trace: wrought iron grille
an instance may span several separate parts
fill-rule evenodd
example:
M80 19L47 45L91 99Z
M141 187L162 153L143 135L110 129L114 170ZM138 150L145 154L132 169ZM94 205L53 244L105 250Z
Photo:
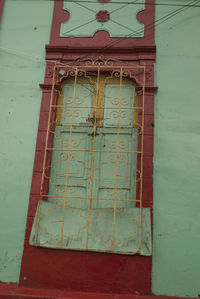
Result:
M41 189L41 195L43 199L39 203L30 241L32 245L63 249L97 251L128 254L142 253L142 238L150 232L142 225L142 221L146 219L145 212L142 208L142 181L143 159L144 112L145 80L145 66L127 65L123 66L117 62L98 59L94 61L88 60L78 65L55 65L54 69L44 156ZM57 74L61 83L60 91L57 87Z

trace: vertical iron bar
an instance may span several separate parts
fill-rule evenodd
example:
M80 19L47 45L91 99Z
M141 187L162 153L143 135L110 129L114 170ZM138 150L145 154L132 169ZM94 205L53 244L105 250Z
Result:
M116 215L116 209L117 185L118 167L118 161L119 157L117 153L118 153L119 149L119 141L120 123L121 106L122 96L122 68L120 68L120 89L118 111L118 119L117 136L116 154L116 167L115 182L114 199L114 206L113 223L113 236L112 245L112 249L114 252L115 240L115 233Z
M93 174L94 168L94 158L95 140L95 136L97 123L96 114L98 106L99 87L100 75L100 67L98 66L97 82L96 89L96 95L95 104L94 118L93 138L92 143L92 155L91 164L90 179L90 183L89 200L88 212L87 227L86 244L86 249L88 249L88 240L90 225L90 214L92 195Z
M42 195L42 191L44 180L45 174L45 170L46 160L48 144L49 136L50 127L50 123L52 112L52 107L53 97L55 81L55 65L54 65L52 81L52 85L51 92L50 102L48 119L47 130L46 134L45 147L43 163L42 176L40 188L40 196ZM36 244L38 232L39 223L40 219L40 200L39 202L37 214L36 227L36 228L34 240L34 244Z
M65 194L63 206L62 221L61 235L60 240L61 246L63 242L64 220L66 206L67 194L68 188L68 184L69 168L70 154L70 150L67 155L67 163L66 174L66 178L64 194ZM76 67L75 73L74 86L73 95L72 108L72 112L70 122L70 128L69 145L68 143L70 149L71 144L72 134L73 121L74 115L74 108L76 96L76 92L77 80L78 67Z
M145 71L145 66L144 64L143 73L143 84L142 88L143 92L142 99L142 105L143 109L142 110L142 123L141 128L142 132L141 139L142 137L141 144L141 167L140 172L141 170L140 177L140 212L139 229L139 252L141 255L141 239L142 221L142 200L143 178L143 159L144 151L143 153L144 143L144 108L145 100L144 102L145 96L145 75L146 69Z

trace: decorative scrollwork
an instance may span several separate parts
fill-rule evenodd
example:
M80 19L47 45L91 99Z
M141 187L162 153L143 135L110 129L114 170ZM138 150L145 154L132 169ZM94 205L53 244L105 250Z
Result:
M89 66L106 66L110 65L108 66L114 65L115 60L111 59L107 59L109 60L105 59L105 57L103 56L97 56L99 57L94 58L96 59L88 58L82 61L85 61L85 64Z

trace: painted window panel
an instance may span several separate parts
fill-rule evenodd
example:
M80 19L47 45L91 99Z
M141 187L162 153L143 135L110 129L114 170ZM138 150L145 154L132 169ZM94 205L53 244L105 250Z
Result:
M105 107L104 114L104 126L107 127L132 127L133 125L133 116L134 110L132 109L134 104L134 86L130 84L125 84L120 88L119 84L114 84L108 83L110 84L105 84L105 92L104 103Z
M64 91L63 101L62 118L62 124L63 126L72 124L73 125L87 126L86 120L88 117L88 115L91 115L92 109L92 103L94 95L94 87L92 84L86 83L77 83L75 92L76 94L75 99L73 102L74 90L74 83L70 83L65 86ZM88 108L83 108L85 107L90 107ZM79 108L74 108L77 107Z
M85 207L84 201L80 199L87 196L88 192L89 162L89 154L86 150L88 149L91 140L88 136L88 130L81 130L77 128L76 133L77 134L73 134L73 139L71 139L71 143L69 144L70 135L69 128L62 128L62 126L56 126L55 130L56 134L56 138L54 140L53 148L58 149L64 149L62 150L55 150L52 154L50 176L49 191L49 195L59 196L76 199L76 204L80 207ZM71 149L70 154L67 150L70 146ZM79 152L78 149L84 150ZM77 150L73 152L73 148ZM63 139L65 142L64 144Z

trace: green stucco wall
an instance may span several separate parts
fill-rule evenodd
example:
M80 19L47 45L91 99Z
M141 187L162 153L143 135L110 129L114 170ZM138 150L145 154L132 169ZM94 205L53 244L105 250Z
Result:
M153 268L152 281L154 294L160 294L182 296L197 296L200 292L200 202L200 137L200 119L199 115L200 107L200 37L199 33L200 23L200 8L190 8L168 20L164 23L156 26L157 59L156 64L156 84L159 88L156 98L155 107L155 142L154 165L154 223ZM156 6L156 19L160 18L178 7ZM188 1L172 1L164 1L170 3L188 4Z
M199 35L200 21L200 8L190 8L168 20L164 23L156 26L156 42L157 46L156 77L155 85L159 87L156 97L155 106L155 143L154 166L154 230L152 287L153 293L158 294L182 296L197 296L200 292L200 234L200 220L199 213L200 209L199 190L200 140L199 136L200 128L199 114L200 108L200 50L200 39ZM53 1L41 1L30 0L22 1L6 0L0 30L0 116L1 122L0 141L0 281L9 282L17 282L19 276L30 188L41 97L41 91L38 84L43 82L45 65L44 59L45 55L44 45L49 41L50 28L53 8ZM158 19L177 8L168 6L156 6L156 19ZM176 1L187 5L188 1ZM171 0L168 0L167 3L175 3Z
M45 49L44 45L49 42L50 31L53 8L53 1L14 1L6 0L4 8L2 21L0 25L0 101L1 108L0 113L1 124L0 137L0 243L0 281L9 282L14 282L18 281L22 254L27 212L29 197L38 122L41 99L41 91L38 84L43 82L45 65L44 61L45 55Z

